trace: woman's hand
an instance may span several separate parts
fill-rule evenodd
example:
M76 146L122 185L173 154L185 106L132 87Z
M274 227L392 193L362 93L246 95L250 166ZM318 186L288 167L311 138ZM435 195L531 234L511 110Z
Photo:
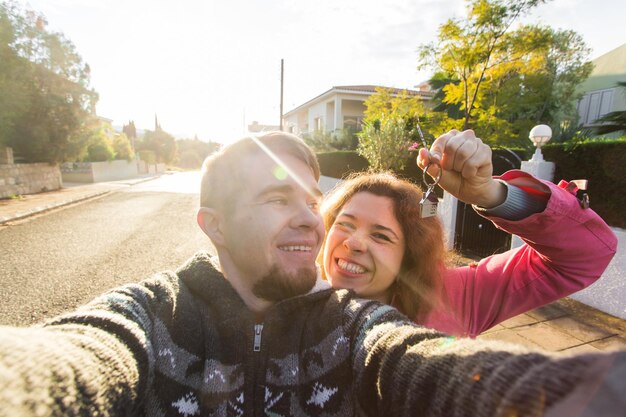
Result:
M443 171L439 185L446 191L465 203L477 205L484 208L492 208L503 203L506 197L506 187L493 179L492 153L490 148L477 138L472 130L462 131L452 130L435 140L429 151L424 148L420 149L417 164L423 170L431 161L439 163ZM431 177L436 178L439 174L439 167L432 163L427 172Z

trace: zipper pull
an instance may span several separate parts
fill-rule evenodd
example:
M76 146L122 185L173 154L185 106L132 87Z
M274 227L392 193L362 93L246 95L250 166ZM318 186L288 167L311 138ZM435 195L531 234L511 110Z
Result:
M254 342L253 351L255 352L259 352L261 348L261 335L263 328L263 324L256 324L254 327Z

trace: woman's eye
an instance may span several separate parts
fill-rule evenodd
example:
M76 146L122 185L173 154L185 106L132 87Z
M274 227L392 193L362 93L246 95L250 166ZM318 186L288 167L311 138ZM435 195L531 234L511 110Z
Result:
M383 240L389 242L391 242L391 239L386 235L382 233L375 233L371 235L376 239L381 240Z
M319 210L319 202L317 201L315 201L308 204L309 208L313 210Z
M343 221L340 221L336 222L336 224L344 228L353 229L351 230L355 229L354 225L352 223Z

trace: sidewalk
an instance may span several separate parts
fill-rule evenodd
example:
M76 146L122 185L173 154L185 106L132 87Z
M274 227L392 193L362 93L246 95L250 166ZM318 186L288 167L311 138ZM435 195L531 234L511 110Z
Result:
M533 347L538 347L551 351L584 352L595 352L603 350L626 349L626 321L609 315L572 299L566 298L524 314L512 318L496 326L480 336L480 338L505 341ZM0 200L0 227L9 226L12 222L50 210L89 199L100 197L119 189L156 178L155 176L105 183L83 184L65 184L65 188L56 191L23 196L18 199ZM458 263L465 263L470 260L460 258Z
M35 194L20 196L14 199L0 199L0 226L10 222L15 221L61 207L79 202L85 200L102 196L119 189L136 184L157 178L161 175L150 175L131 179L99 183L64 183L64 188L53 191Z

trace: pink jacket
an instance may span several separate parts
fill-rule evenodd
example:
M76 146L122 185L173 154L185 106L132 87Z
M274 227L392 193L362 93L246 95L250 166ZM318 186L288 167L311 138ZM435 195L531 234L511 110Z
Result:
M478 264L448 270L444 273L441 291L441 304L431 311L422 324L456 336L468 336L473 337L507 319L559 299L589 286L599 278L616 252L617 238L603 220L591 209L582 209L575 195L549 182L539 180L522 171L509 171L499 178L528 192L543 195L548 199L546 210L518 221L510 221L499 218L490 218L496 226L523 239L525 244L518 248L482 259Z

